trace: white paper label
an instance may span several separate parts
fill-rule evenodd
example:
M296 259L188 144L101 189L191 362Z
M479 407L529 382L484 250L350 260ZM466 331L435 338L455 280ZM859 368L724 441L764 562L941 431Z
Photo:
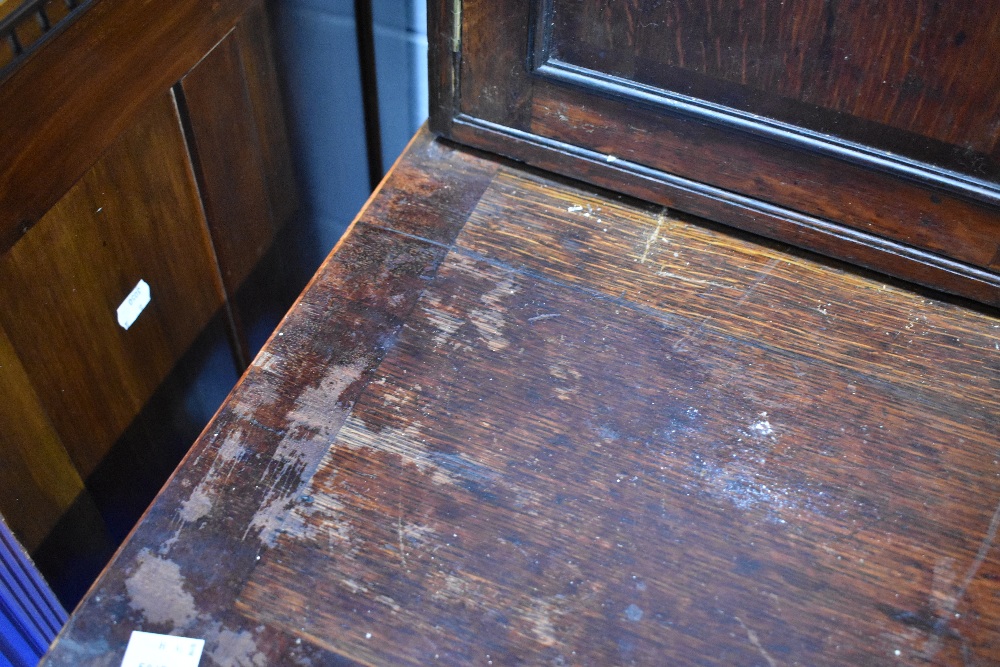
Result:
M123 329L128 330L149 303L151 299L149 285L141 278L137 284L117 309L117 318L118 322Z
M198 667L205 641L202 639L196 639L137 631L133 630L122 662L121 667Z

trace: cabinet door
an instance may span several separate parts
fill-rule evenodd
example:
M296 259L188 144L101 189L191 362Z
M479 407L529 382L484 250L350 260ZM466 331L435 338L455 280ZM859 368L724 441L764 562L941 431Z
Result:
M86 479L223 302L223 294L172 93L163 94L58 203L0 259L0 324L9 336L53 424L82 478ZM141 281L148 286L150 300L126 330L120 322L118 309Z
M280 104L276 71L271 52L266 16L262 5L253 5L229 35L213 48L198 65L181 79L178 88L182 92L195 165L208 222L227 294L232 297L271 245L278 230L296 206L296 196Z
M507 154L550 169L945 290L995 304L1000 303L1000 17L994 3L914 3L903 0L843 2L797 0L786 3L610 0L458 0L432 3L435 128L453 138Z

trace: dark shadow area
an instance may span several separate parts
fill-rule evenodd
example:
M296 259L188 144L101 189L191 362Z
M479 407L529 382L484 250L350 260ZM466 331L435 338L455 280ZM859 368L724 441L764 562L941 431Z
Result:
M66 609L73 609L133 527L238 379L220 314L216 315L86 482L86 489L32 556L36 564Z
M316 217L308 212L299 212L279 232L272 247L241 287L233 299L236 314L244 328L251 362L307 284L327 254Z
M143 514L240 377L233 359L222 312L216 315L86 482L86 489L31 556L64 607L72 611ZM313 217L301 213L284 226L273 245L233 299L238 320L242 323L251 357L260 350L324 258Z

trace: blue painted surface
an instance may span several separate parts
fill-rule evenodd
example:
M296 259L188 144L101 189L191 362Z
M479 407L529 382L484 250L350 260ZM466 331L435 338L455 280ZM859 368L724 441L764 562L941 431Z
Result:
M31 667L35 665L66 620L66 614L26 554L10 532L5 523L0 518L0 667Z
M316 0L289 0L278 5L275 26L284 83L290 139L299 179L304 214L313 217L316 223L320 257L331 249L368 195L361 87L353 14L349 3L331 2L326 10L318 9Z
M409 140L427 117L428 103L426 21L426 8L424 2L416 0L373 0L373 15L375 26L376 66L378 79L379 109L382 131L383 163L387 170L405 147Z

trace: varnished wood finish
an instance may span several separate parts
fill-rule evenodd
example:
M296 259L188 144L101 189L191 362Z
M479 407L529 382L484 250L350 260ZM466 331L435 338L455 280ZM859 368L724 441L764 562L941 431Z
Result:
M0 367L3 373L3 381L0 385L0 422L5 426L0 432L0 450L3 454L3 463L0 467L0 510L27 550L35 550L83 490L83 482L69 457L8 337L0 329Z
M279 226L288 220L298 205L298 196L284 116L269 20L264 2L260 2L250 7L241 18L234 31L244 72L243 78L249 95L255 120L254 140L259 143L269 202L271 227Z
M0 259L0 322L12 341L62 441L82 477L86 479L224 300L172 94L165 92L33 229ZM129 330L119 327L115 311L141 278L150 285L151 302Z
M29 57L31 53L41 47L44 41L52 37L67 26L69 20L82 11L89 0L10 0L0 3L0 81L21 62Z
M220 0L207 5L201 0L184 0L153 6L139 0L98 0L64 31L20 65L0 87L0 106L5 116L0 128L0 253L6 251L26 230L36 223L93 164L97 157L131 126L147 105L174 84L232 29L241 15L255 3L250 0Z
M655 207L476 156L421 135L319 273L57 641L45 665L117 664L132 629L206 638L205 664L333 664L986 664L1000 660L1000 557L994 544L1000 520L996 443L1000 402L1000 320L996 312L918 292L827 260Z
M996 305L1000 303L1000 183L993 151L1000 133L992 121L996 70L964 45L970 37L980 51L993 51L998 37L994 20L957 7L937 16L926 31L929 9L908 6L900 21L870 21L867 13L839 3L792 2L765 15L732 2L704 11L677 3L610 3L586 0L542 2L465 0L457 19L447 3L432 3L431 32L461 34L460 48L452 59L436 56L434 128L446 136L566 174L924 284ZM872 11L891 11L880 3Z
M841 2L801 0L773 5L706 2L606 2L602 0L553 0L550 49L559 60L663 89L670 89L763 116L802 125L812 130L882 148L996 181L999 174L997 159L1000 136L995 124L1000 111L1000 87L994 85L1000 60L995 47L1000 36L1000 17L991 3L951 4L914 3L906 0Z
M192 139L193 155L205 208L227 293L233 294L269 246L274 236L276 221L272 220L263 152L256 126L258 119L246 84L241 49L244 44L234 31L208 54L199 66L182 79L183 105Z

